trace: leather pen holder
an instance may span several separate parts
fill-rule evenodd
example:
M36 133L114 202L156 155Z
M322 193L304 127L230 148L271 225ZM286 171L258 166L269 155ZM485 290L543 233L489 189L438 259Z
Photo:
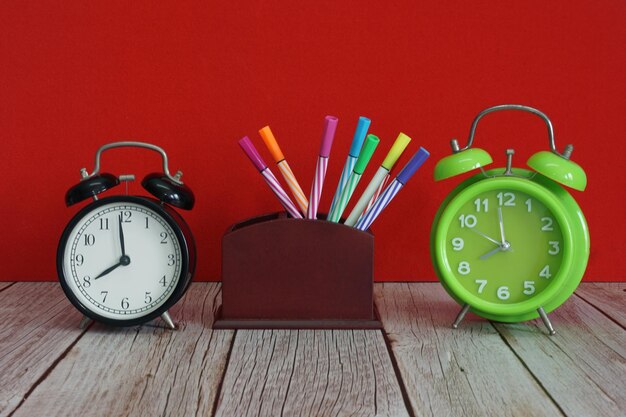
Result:
M233 225L225 233L222 240L222 304L213 328L232 329L292 329L296 328L319 329L377 329L383 328L375 313L373 301L373 261L374 237L371 231L364 232L342 224L319 220L294 219L286 217L285 213L276 213L253 218Z

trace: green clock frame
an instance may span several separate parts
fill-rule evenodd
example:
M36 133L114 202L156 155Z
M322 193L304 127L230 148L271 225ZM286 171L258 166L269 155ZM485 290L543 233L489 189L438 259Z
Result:
M546 313L555 309L571 296L583 277L589 256L590 244L588 227L582 211L574 199L561 185L580 191L586 189L587 179L584 169L571 160L573 145L567 144L562 151L557 150L552 123L547 115L535 108L518 104L501 104L484 109L476 116L470 128L467 143L462 147L455 138L450 141L452 153L438 161L434 170L434 180L438 181L480 169L480 173L465 180L448 195L437 212L431 230L431 255L434 268L445 290L463 306L452 326L456 329L467 312L471 311L488 319L504 322L518 322L540 317L551 335L556 333ZM502 303L494 302L493 294L487 293L483 299L467 288L455 275L446 256L447 232L456 220L454 216L476 197L483 198L487 193L499 190L517 190L541 203L559 225L563 247L559 269L554 277L542 275L551 273L545 268L539 273L540 277L549 278L550 282L534 295L534 283L527 287L525 281L523 293L531 297L524 301ZM484 150L473 146L478 122L487 114L510 110L530 113L542 119L546 123L550 151L538 151L528 159L527 164L533 171L512 167L513 149L506 149L507 160L506 168L484 171L484 167L492 163L492 157ZM478 233L499 247L479 257L485 260L499 251L506 252L512 250L511 244L505 240L502 213L498 210L501 242L482 233ZM496 293L501 302L509 299L508 286L500 286L498 291L503 288L507 289L505 298ZM469 264L465 265L461 261L457 270L463 276L462 266L469 274ZM501 261L488 266L494 269L503 267ZM479 290L480 294L487 281L481 277ZM486 265L481 265L480 272L484 273ZM509 206L500 199L500 206ZM480 212L480 200L475 211ZM525 289L533 289L529 294Z
M504 167L477 174L461 183L449 194L440 207L434 219L431 234L431 255L435 270L444 288L457 302L469 306L469 310L487 319L504 322L517 322L537 318L540 314L538 309L542 308L547 313L554 310L570 297L582 279L588 259L590 244L588 228L582 211L571 195L559 185L540 174L524 169L514 169L506 176ZM501 190L521 191L542 202L553 214L560 227L564 239L562 260L559 270L545 290L523 302L511 304L499 304L490 302L473 295L460 284L446 258L447 232L457 213L463 205L480 194L496 189Z

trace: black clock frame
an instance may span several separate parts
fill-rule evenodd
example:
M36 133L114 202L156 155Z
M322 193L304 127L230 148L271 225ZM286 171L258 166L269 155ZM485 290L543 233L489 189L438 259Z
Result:
M155 199L142 196L110 196L92 202L76 213L65 228L58 245L56 262L59 281L65 294L72 304L84 315L96 321L118 327L127 327L146 323L160 316L176 303L184 295L192 281L196 265L196 252L195 241L189 227L183 218L171 207ZM127 320L117 320L102 316L83 305L69 287L63 269L63 262L65 250L70 234L74 228L88 213L101 206L112 203L124 203L127 202L142 205L156 212L167 222L174 232L181 248L181 272L175 289L163 305L154 311L144 316Z

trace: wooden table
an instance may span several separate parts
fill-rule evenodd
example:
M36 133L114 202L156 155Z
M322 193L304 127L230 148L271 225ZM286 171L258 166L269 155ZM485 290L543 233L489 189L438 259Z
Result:
M449 327L459 309L437 283L376 284L375 299L386 330L347 330L337 331L291 330L241 331L210 330L214 314L220 303L220 284L197 282L171 312L181 329L172 332L160 323L114 330L96 323L82 330L77 326L81 318L55 283L0 283L0 310L4 325L0 331L0 416L331 416L518 416L626 416L626 283L583 284L572 298L550 316L558 333L550 338L539 320L520 324L495 324L469 314L457 331Z

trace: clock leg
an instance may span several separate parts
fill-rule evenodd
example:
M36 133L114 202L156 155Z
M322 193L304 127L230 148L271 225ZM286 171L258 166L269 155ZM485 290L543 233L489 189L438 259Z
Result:
M87 328L92 321L89 317L83 315L83 316L79 324L79 329L83 330Z
M548 330L550 335L555 335L556 333L552 324L547 315L547 314L543 308L544 307L541 307L537 310L544 324Z
M176 326L173 321L171 317L168 312L169 311L165 311L161 316L161 319L165 322L166 326L172 330L176 330Z
M470 305L468 304L464 304L462 308L456 318L452 326L455 329L457 329L459 325L468 311L469 311Z

